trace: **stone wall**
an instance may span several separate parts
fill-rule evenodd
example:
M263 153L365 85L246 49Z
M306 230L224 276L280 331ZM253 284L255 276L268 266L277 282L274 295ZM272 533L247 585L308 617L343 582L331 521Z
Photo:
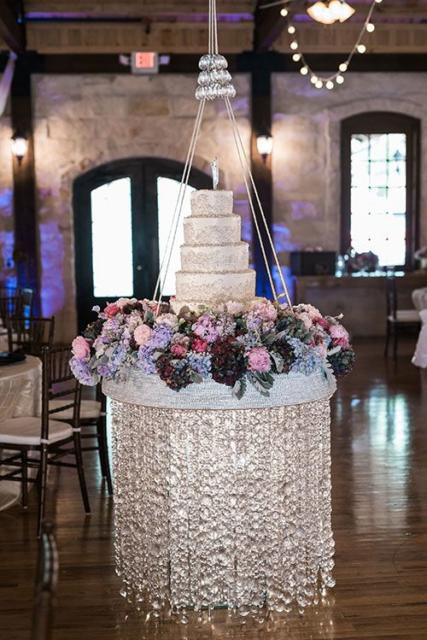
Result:
M149 77L106 75L93 76L37 75L33 77L36 171L42 267L43 312L57 315L59 331L58 339L68 339L74 335L76 328L72 188L74 179L82 173L103 163L120 158L152 156L185 161L197 106L193 97L195 76L162 75ZM247 208L241 176L238 170L231 131L223 103L208 104L194 165L207 173L210 161L218 155L224 187L235 190L236 209L244 219L244 228L248 230ZM234 79L240 97L236 102L236 112L247 149L249 149L249 77L242 75Z
M420 118L422 122L421 229L421 244L427 244L427 192L423 187L427 180L427 78L425 74L407 73L396 74L374 73L348 73L345 77L345 84L332 91L315 89L306 77L296 74L277 74L273 75L274 149L273 162L274 188L274 213L276 241L282 252L298 248L322 246L326 250L337 250L339 246L340 222L340 121L357 113L372 111L394 111Z
M14 237L13 228L12 177L12 160L10 147L11 129L10 119L7 109L5 115L0 118L0 270L7 278L11 278L10 283L13 284L13 277L14 277L12 256L13 252L13 239Z

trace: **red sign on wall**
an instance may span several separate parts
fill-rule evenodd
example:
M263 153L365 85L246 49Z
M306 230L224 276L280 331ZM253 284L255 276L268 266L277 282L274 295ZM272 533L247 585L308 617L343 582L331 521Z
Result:
M154 52L133 52L131 56L131 63L132 73L137 74L154 74L158 73L159 65L159 61L158 54Z

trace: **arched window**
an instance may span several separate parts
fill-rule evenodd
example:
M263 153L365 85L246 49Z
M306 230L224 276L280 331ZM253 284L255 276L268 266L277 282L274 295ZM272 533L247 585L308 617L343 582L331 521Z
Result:
M95 305L103 306L106 302L122 297L152 297L169 234L183 170L183 165L174 161L152 158L133 158L116 161L102 165L77 178L74 183L75 270L77 294L78 321L80 329L91 320L90 308ZM182 242L182 221L175 242L175 249L164 287L164 295L171 295L175 293L174 273L179 267L180 260L179 247ZM196 188L211 188L211 178L193 168L184 201L183 214L188 215L190 211L190 192Z
M356 115L343 121L341 129L342 141L342 206L341 251L346 252L351 246L358 252L371 251L377 255L381 267L413 268L413 256L417 241L418 230L419 180L419 151L420 123L418 119L401 114L388 112L369 112Z

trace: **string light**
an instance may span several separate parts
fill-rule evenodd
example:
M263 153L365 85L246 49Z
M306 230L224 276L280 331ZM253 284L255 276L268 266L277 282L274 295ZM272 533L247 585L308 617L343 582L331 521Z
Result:
M372 0L368 13L356 42L353 48L345 61L339 64L338 70L334 73L326 77L319 77L311 68L307 62L303 53L299 51L299 47L298 40L295 34L297 30L294 25L290 24L287 29L288 33L294 37L291 41L289 46L293 52L292 59L294 62L301 63L300 74L304 76L309 76L310 82L318 89L325 87L329 90L333 89L338 85L344 84L344 78L343 74L347 71L354 55L359 54L364 54L367 50L367 46L361 41L366 33L373 33L375 30L375 26L372 21L372 15L376 5L382 2L382 0Z
M280 12L280 13L282 17L286 17L288 14L289 13L287 9L286 8L282 8Z

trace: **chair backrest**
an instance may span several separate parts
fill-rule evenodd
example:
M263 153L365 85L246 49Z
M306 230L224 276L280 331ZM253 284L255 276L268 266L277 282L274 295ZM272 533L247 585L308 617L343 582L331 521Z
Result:
M54 318L23 317L9 318L6 323L8 333L9 351L22 351L28 354L36 355L40 355L41 351L44 346L51 347L53 343L55 323Z
M9 319L14 318L23 314L24 307L23 303L23 299L21 294L18 293L14 295L0 295L0 318L5 326Z
M70 345L56 345L52 347L43 346L41 351L43 371L42 384L42 440L49 440L49 418L55 419L55 413L62 412L68 410L72 410L72 418L69 422L75 430L80 428L81 386L75 378L71 370L69 363L72 357L72 351ZM52 400L60 400L61 402L57 404L51 403Z
M43 523L39 547L33 611L31 640L50 640L52 632L53 607L57 584L59 564L57 549L53 525L49 523Z
M386 301L387 317L391 316L396 320L397 310L397 291L396 280L395 276L386 276L385 280L386 288Z

